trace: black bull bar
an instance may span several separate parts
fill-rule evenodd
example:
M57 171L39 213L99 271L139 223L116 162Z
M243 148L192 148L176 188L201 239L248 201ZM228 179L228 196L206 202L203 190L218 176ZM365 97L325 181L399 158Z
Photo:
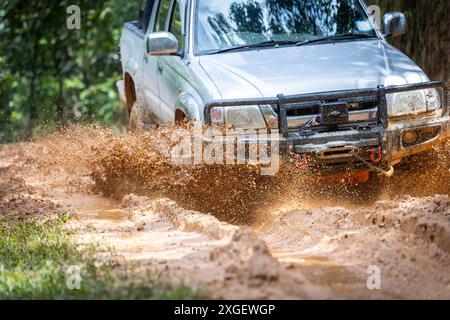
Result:
M375 145L385 154L389 154L385 149L392 148L392 144L387 141L385 133L389 125L387 101L386 95L391 94L417 90L430 89L442 89L443 97L442 101L443 115L448 115L449 107L449 93L445 82L441 81L430 81L421 83L392 86L379 86L376 88L335 91L312 93L296 95L286 95L280 94L276 97L262 98L235 99L212 101L206 104L204 111L204 116L205 124L211 124L211 109L215 107L232 107L258 105L269 105L277 108L278 120L278 129L281 137L280 141L294 146L303 144L326 143L334 138L327 136L316 139L310 136L302 136L301 133L302 128L290 128L288 124L288 112L295 109L304 108L315 106L319 103L329 101L337 102L356 99L361 102L368 101L377 101L377 119L369 131L362 131L359 133L350 133L351 140L357 140L364 137L372 140L376 139L379 143ZM390 166L389 158L387 155L379 165L386 167ZM298 154L306 151L297 151ZM339 135L342 139L345 135Z

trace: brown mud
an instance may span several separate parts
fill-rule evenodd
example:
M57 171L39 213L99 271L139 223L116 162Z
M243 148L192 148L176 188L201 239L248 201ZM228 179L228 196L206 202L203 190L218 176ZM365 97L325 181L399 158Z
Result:
M315 298L336 299L389 298L404 299L431 298L450 299L450 141L446 140L429 153L413 157L399 167L391 180L372 180L366 185L352 185L342 182L327 182L289 167L284 169L275 177L261 176L256 168L249 166L174 166L167 154L175 127L162 127L143 134L118 133L99 127L72 126L61 132L45 136L34 141L11 146L0 146L0 218L41 221L66 212L75 217L67 225L79 231L79 241L102 240L114 247L118 265L132 265L132 277L139 281L141 275L156 271L169 286L181 284L203 289L205 297L232 299ZM381 272L381 290L367 289L368 268L375 265Z

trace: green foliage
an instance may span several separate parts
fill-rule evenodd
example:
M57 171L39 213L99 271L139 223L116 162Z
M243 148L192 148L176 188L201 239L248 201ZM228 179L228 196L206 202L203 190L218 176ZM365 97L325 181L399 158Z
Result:
M98 121L109 125L117 123L122 111L116 94L115 82L122 77L119 53L119 43L122 25L125 21L136 19L140 0L110 0L100 1L80 0L76 2L65 0L55 0L43 1L1 0L0 11L0 141L13 141L32 135L33 128L44 123L60 123L66 121ZM74 4L81 8L81 30L70 30L66 27L67 7Z
M112 272L112 267L105 258L106 252L101 252L95 244L82 246L76 245L68 234L61 229L64 221L60 220L40 224L25 222L11 225L0 221L0 300L7 299L157 299L179 299L196 298L197 294L186 288L181 287L173 290L164 290L156 286L151 287L152 281L143 281L146 285L136 286L125 278ZM81 270L80 290L70 290L67 285L68 278L66 272L70 266L79 266Z

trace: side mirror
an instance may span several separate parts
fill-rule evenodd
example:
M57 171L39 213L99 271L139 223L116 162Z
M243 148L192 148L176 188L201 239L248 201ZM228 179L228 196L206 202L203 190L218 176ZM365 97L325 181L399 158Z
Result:
M404 14L399 12L392 12L385 14L383 18L384 32L385 37L386 36L390 36L394 37L399 36L406 33L407 31L407 23L406 18Z
M148 55L157 56L172 56L178 54L178 42L176 38L172 33L166 32L158 32L154 33L150 33L146 40L146 47Z

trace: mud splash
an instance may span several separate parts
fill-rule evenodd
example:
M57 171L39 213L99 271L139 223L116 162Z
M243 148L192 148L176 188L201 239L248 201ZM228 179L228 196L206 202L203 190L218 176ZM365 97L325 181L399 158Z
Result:
M200 166L182 167L173 165L167 151L170 147L169 136L176 128L169 126L145 134L126 136L108 141L97 149L92 160L93 165L92 174L96 192L119 198L129 193L156 197L167 197L174 200L185 208L213 214L219 218L232 223L249 224L262 222L275 207L286 202L315 203L322 205L353 207L373 205L376 201L392 199L398 196L408 195L415 196L431 196L435 194L450 194L450 139L443 142L433 150L426 154L413 157L397 168L397 174L390 180L376 177L364 185L355 185L340 181L330 183L326 178L318 178L300 171L292 164L286 164L276 176L262 176L257 169L251 166Z
M287 203L308 204L316 204L320 206L343 206L349 208L374 205L376 201L393 199L398 196L432 196L436 194L450 195L450 139L444 141L429 153L412 157L398 167L395 176L389 180L378 178L373 179L366 185L353 185L342 182L329 183L326 178L318 179L298 170L292 165L283 166L280 173L273 177L260 175L257 168L250 166L178 166L173 164L169 152L171 145L171 136L178 128L174 126L166 126L141 134L116 133L108 129L97 126L72 126L60 132L46 136L33 143L22 144L16 156L30 164L40 175L51 177L48 187L53 183L55 187L63 185L68 192L91 192L120 200L124 196L132 193L156 199L163 197L172 199L186 209L210 213L230 223L247 224L261 223L270 216L270 212Z

